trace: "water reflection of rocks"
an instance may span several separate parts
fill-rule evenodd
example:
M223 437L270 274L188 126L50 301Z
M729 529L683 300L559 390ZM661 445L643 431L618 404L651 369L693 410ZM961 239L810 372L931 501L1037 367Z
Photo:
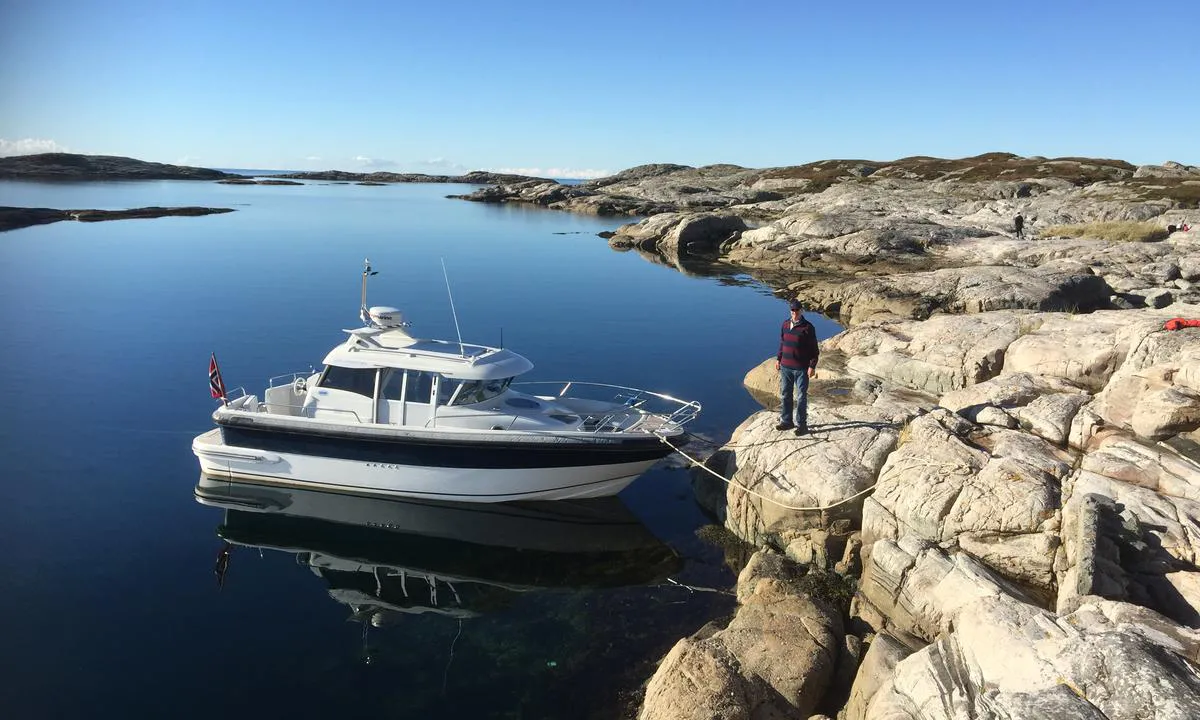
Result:
M710 256L672 253L665 254L637 246L613 245L613 249L619 252L632 251L650 263L673 269L688 277L707 278L719 278L730 281L734 284L755 284L746 277L744 270L720 262Z

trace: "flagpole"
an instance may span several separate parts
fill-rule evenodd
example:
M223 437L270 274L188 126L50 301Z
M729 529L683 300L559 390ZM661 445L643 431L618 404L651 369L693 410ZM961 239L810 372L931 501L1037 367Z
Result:
M210 394L215 399L220 399L224 406L228 406L228 401L226 397L226 392L214 351L210 356L209 376L210 382Z

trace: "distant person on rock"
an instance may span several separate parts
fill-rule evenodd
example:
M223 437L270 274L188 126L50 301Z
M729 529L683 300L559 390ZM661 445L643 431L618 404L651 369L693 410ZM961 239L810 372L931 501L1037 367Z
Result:
M1022 214L1017 214L1014 219L1014 225L1016 237L1018 239L1025 239L1024 230L1024 219Z
M776 429L783 432L792 428L797 436L807 434L807 394L810 378L815 377L815 370L819 357L819 349L814 326L803 317L803 304L793 299L790 303L790 317L782 323L776 368L780 371L781 419ZM793 404L795 411L793 422Z

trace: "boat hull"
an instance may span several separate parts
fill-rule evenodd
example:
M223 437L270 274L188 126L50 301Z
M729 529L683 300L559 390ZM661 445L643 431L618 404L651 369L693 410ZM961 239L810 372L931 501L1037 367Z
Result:
M671 451L669 447L653 436L631 440L509 437L497 441L466 433L436 439L415 434L369 435L334 426L317 431L250 424L225 424L194 439L192 446L203 472L217 477L339 491L379 493L390 496L462 502L502 502L518 500L555 500L614 496Z

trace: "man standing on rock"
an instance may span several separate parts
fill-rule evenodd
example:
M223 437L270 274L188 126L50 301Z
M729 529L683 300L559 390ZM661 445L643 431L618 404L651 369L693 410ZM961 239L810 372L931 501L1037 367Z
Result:
M807 394L810 377L815 377L815 369L820 355L814 326L803 317L803 305L797 300L791 300L790 305L790 318L783 322L776 368L780 371L781 421L776 429L782 431L793 429L797 436L807 434ZM798 395L795 399L795 420L793 423L793 393Z
M1017 239L1024 239L1024 219L1022 214L1017 214L1014 219L1015 234Z

